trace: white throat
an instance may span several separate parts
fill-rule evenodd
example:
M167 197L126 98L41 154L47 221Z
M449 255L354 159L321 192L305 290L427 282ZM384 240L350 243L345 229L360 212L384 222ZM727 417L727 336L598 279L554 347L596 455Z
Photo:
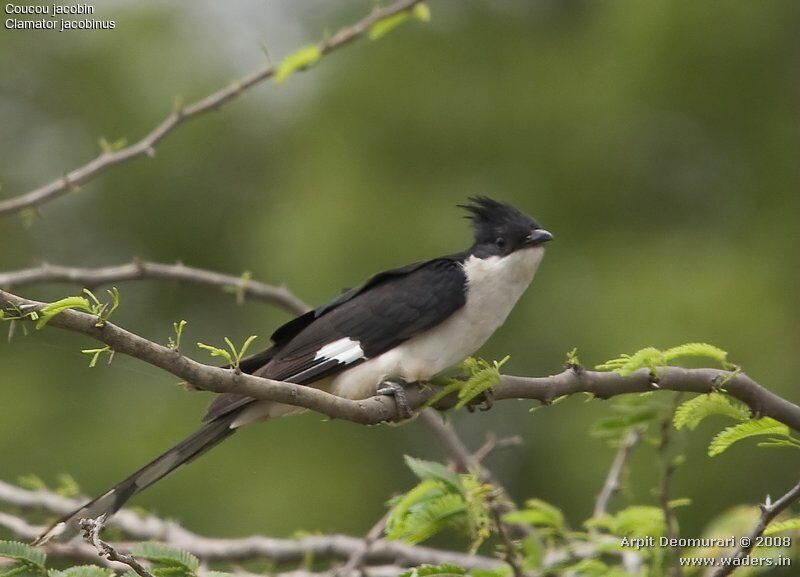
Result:
M483 259L471 256L464 262L463 266L467 279L468 290L464 313L476 327L475 334L484 338L476 347L480 347L499 326L503 324L518 300L530 284L542 259L544 252L543 247L533 247L516 251L504 257L494 256Z

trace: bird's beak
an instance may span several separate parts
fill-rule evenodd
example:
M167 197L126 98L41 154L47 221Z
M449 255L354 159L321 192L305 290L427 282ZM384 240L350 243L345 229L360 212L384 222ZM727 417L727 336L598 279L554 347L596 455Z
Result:
M535 229L527 236L524 242L525 246L537 246L545 243L554 239L553 235L548 231L544 229Z

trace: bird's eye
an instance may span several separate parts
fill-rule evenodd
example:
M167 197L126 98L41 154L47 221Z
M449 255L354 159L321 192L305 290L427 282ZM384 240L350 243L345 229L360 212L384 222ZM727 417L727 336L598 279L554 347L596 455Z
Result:
M498 237L495 241L495 245L501 250L505 248L506 246L506 242L505 238L501 237Z

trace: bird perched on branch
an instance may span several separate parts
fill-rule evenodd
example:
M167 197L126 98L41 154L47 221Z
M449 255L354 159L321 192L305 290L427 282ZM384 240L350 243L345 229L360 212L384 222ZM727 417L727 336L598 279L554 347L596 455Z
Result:
M477 196L465 207L474 229L474 241L468 250L378 273L361 286L348 291L328 303L298 317L277 329L272 336L272 347L241 362L239 369L256 376L320 388L343 397L360 400L377 394L392 394L402 410L405 385L429 380L455 366L479 349L504 321L533 278L544 253L543 244L554 238L531 218L508 204ZM80 518L110 517L131 497L226 439L241 427L257 421L301 411L297 407L231 394L220 394L210 406L199 430L84 506L60 519L34 542L39 545L56 536L64 538L76 535Z

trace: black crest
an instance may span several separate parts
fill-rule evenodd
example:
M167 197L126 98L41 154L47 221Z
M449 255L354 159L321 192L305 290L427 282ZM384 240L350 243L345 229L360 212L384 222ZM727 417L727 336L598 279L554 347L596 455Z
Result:
M539 228L538 224L529 216L510 205L484 196L469 197L471 204L463 205L457 205L469 213L466 217L472 222L476 244L491 243L499 236L509 235L516 236L525 236L533 229Z

